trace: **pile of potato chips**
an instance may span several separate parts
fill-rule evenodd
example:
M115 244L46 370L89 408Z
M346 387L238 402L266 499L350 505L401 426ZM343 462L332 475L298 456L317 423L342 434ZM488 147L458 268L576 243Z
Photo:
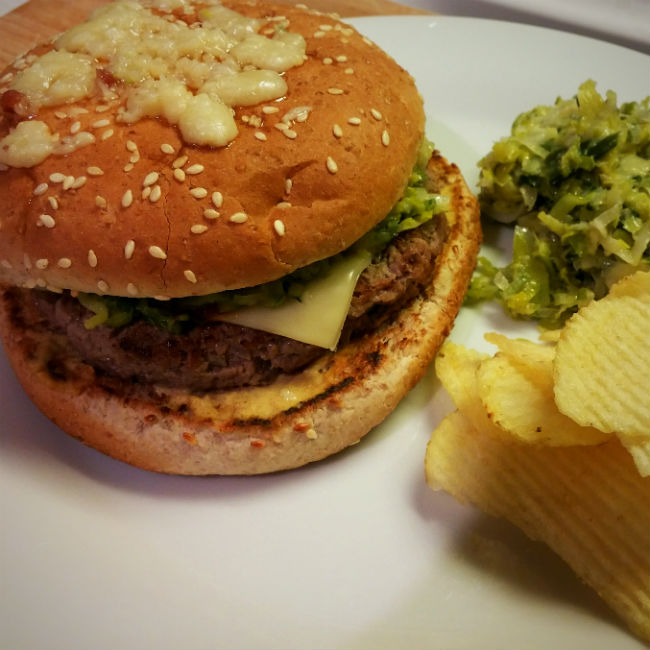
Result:
M435 490L441 489L492 514L510 520L533 539L545 542L569 564L582 580L595 589L638 637L650 642L650 272L639 271L619 281L605 298L593 302L574 315L559 332L547 334L539 343L490 333L484 337L498 348L493 357L447 341L436 359L436 373L458 408L440 423L427 446L425 465L427 482Z

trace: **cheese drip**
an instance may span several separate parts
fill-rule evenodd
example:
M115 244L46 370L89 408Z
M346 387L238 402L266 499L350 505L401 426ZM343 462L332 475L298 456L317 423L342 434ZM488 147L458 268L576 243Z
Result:
M354 290L359 277L365 268L370 264L371 256L369 252L365 251L345 258L340 262L324 277L311 282L299 300L289 300L279 307L269 307L257 306L219 315L221 320L283 336L331 350L336 348L348 313Z

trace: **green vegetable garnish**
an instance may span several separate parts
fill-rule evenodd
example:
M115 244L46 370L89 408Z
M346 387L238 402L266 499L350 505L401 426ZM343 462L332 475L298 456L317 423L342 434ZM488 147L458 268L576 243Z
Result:
M193 323L193 313L199 308L210 305L223 313L250 306L280 307L288 299L299 300L307 285L313 279L324 276L341 257L349 253L345 251L332 257L311 264L277 280L253 287L205 295L174 299L164 302L146 298L139 299L79 293L78 300L95 315L85 321L85 327L91 329L100 325L115 327L125 325L136 319L142 319L175 333L181 332ZM349 252L367 251L374 257L378 256L398 234L426 223L435 215L445 210L448 202L444 196L430 193L425 187L426 177L426 166L433 148L432 144L425 140L417 165L411 175L403 196L381 222L353 245Z
M605 295L616 280L633 270L650 265L650 98L617 106L616 94L609 90L604 98L597 93L594 81L588 80L581 85L575 97L565 100L559 98L553 106L539 106L516 117L509 136L495 143L490 153L480 161L480 199L482 215L501 222L514 224L512 261L501 269L481 256L466 301L498 300L511 317L536 320L546 327L558 327L581 306Z

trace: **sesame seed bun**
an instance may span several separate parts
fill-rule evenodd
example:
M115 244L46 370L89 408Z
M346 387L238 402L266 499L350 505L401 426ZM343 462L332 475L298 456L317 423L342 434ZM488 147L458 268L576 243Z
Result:
M347 248L385 216L403 191L418 154L424 128L423 104L411 76L377 46L334 18L292 6L228 1L223 4L249 16L264 17L272 25L285 15L291 32L301 33L306 42L306 61L283 74L288 90L283 98L234 110L239 134L227 147L205 147L186 144L175 126L160 118L144 118L130 124L116 118L120 102L106 102L99 93L74 103L40 108L36 117L62 138L74 133L90 133L95 141L64 155L52 154L35 166L0 170L0 283L24 286L38 286L123 296L184 297L261 284ZM9 133L16 122L5 118L0 124L0 139ZM7 80L25 63L23 58L0 75ZM51 45L36 49L42 55Z
M386 417L422 376L453 324L474 267L481 237L477 201L468 189L457 167L435 152L428 167L429 187L450 197L449 235L437 260L430 286L385 326L326 355L299 374L281 377L268 386L194 395L178 389L148 389L126 384L104 386L92 368L70 355L60 360L65 341L43 329L24 329L5 292L0 311L0 330L6 352L20 382L33 401L49 418L74 437L108 455L144 469L168 473L191 474L253 474L285 470L317 461L355 443Z

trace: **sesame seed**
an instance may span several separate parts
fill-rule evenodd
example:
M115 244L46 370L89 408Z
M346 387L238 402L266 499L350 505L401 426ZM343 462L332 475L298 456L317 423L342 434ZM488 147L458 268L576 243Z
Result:
M286 179L285 180L285 194L289 195L291 191L293 186L293 182L292 179L288 178Z
M298 133L294 130L288 128L286 129L281 131L286 137L290 139L294 139L297 138Z
M201 234L207 231L208 229L207 225L201 224L195 224L191 226L190 231L194 234Z
M105 105L100 105L96 106L95 111L95 112L100 113L110 110L111 106L109 105L103 104Z
M325 36L326 34L326 32L322 30L319 30L313 33L313 35L314 38L321 38Z
M173 146L167 143L163 143L160 147L160 149L163 153L168 154L174 154L175 150Z
M97 266L98 261L97 257L95 253L91 248L88 252L88 264L93 268Z
M62 189L65 190L71 189L75 181L75 177L71 175L67 175L63 181L62 185Z
M41 195L47 191L49 187L47 183L43 182L36 186L36 187L33 191L33 195L37 196Z
M133 170L134 166L134 164L133 163L129 163L123 167L123 171L125 172L129 172Z
M71 125L70 130L70 134L75 134L79 132L81 128L81 123L80 121L76 121Z
M160 199L162 195L162 191L161 186L157 184L151 190L151 192L148 198L150 202L154 203L158 201Z
M65 180L66 176L64 174L57 172L50 174L49 180L54 183L61 183Z
M98 194L95 198L95 203L97 207L103 208L107 207L107 202L105 198L99 195Z
M188 281L192 283L196 283L197 279L195 274L192 270L188 269L187 268L184 272L184 276Z
M99 176L104 174L103 170L100 168L96 166L91 166L86 169L87 173L91 176Z
M381 120L383 116L382 116L381 112L374 108L371 108L371 114L377 121Z
M326 166L328 171L333 174L337 173L338 169L338 165L337 164L331 156L328 156L326 162Z
M347 62L347 56L345 55L339 55L336 57L336 61L339 62Z
M173 161L172 166L174 168L179 168L183 166L184 166L188 159L188 155L184 155L177 158Z
M209 208L204 210L203 215L205 218L210 219L217 219L219 216L219 212L216 210Z
M276 106L264 106L261 111L265 114L273 114L279 112L279 108Z
M202 187L194 187L189 190L189 191L192 196L197 199L201 199L206 197L208 193L207 189L206 189Z
M345 74L350 75L354 74L354 69L351 67L349 67L344 70L344 72Z
M145 200L150 196L152 188L149 186L143 189L141 193L141 197L144 201Z
M36 268L40 270L44 270L48 267L49 261L49 260L45 258L41 258L36 260L35 264Z
M289 127L286 123L282 122L278 122L273 125L274 127L275 128L281 131L285 131L289 129Z
M214 191L211 196L211 198L213 205L217 208L221 208L223 204L223 197L222 193L218 191Z
M49 196L48 198L48 202L51 208L55 210L59 209L59 204L57 198L53 196Z
M187 168L185 169L185 173L187 174L194 175L199 174L204 171L204 166L201 164L196 163L196 164L191 165Z
M361 124L361 119L358 117L351 117L348 119L348 123L356 126Z
M128 151L133 152L134 152L138 151L138 147L136 143L135 142L131 140L127 140L125 144L126 147Z
M246 213L242 212L235 212L237 213L233 213L230 217L229 220L234 223L243 223L248 219L248 215Z
M60 258L57 263L57 264L60 268L65 269L70 268L72 264L72 261L68 258Z
M55 220L51 215L47 214L41 214L38 221L39 225L42 225L48 228L54 228L56 224Z
M274 229L276 233L280 236L284 236L285 234L285 226L283 221L279 219L276 219L273 224Z
M326 91L330 94L335 95L340 95L344 93L344 90L340 88L332 87L330 88Z
M133 153L132 154L129 159L129 162L132 164L138 163L140 159L140 155L138 151L137 151Z
M324 31L329 31L333 29L333 28L331 24L323 24L319 26L319 30L320 29Z
M92 127L97 128L102 128L109 125L110 124L110 120L105 118L96 121L92 123Z
M381 138L382 143L384 146L388 146L390 142L390 138L389 134L387 130L383 130Z
M342 137L343 133L342 129L339 124L334 124L332 128L333 133L335 137L340 138Z
M128 240L125 245L124 250L124 257L128 260L132 258L135 248L135 244L134 240Z
M133 283L129 282L126 287L128 295L134 296L138 294L138 290L136 286Z
M186 178L186 174L185 173L182 169L178 168L175 168L173 172L174 179L180 182L184 182Z
M108 139L114 135L114 129L110 128L103 132L100 137L102 141L104 141Z
M159 173L154 171L152 171L146 175L143 181L143 186L145 187L153 185L158 181L159 177Z
M331 65L333 63L333 59L330 57L325 57L323 60L323 64L327 65Z
M148 251L151 256L158 259L165 260L167 256L163 249L155 245L149 247Z
M133 194L131 189L127 189L124 193L122 197L121 202L122 207L126 208L128 207L132 204L133 200Z
M255 132L254 136L257 140L262 141L266 141L267 139L267 137L265 133L263 132L257 131L259 132Z
M78 189L83 186L86 182L88 177L84 176L79 176L81 177L74 178L73 183L72 181L71 188L74 189ZM64 187L65 189L65 185L64 183Z
M105 293L109 290L109 286L107 282L103 280L99 280L97 283L97 286L100 291Z

